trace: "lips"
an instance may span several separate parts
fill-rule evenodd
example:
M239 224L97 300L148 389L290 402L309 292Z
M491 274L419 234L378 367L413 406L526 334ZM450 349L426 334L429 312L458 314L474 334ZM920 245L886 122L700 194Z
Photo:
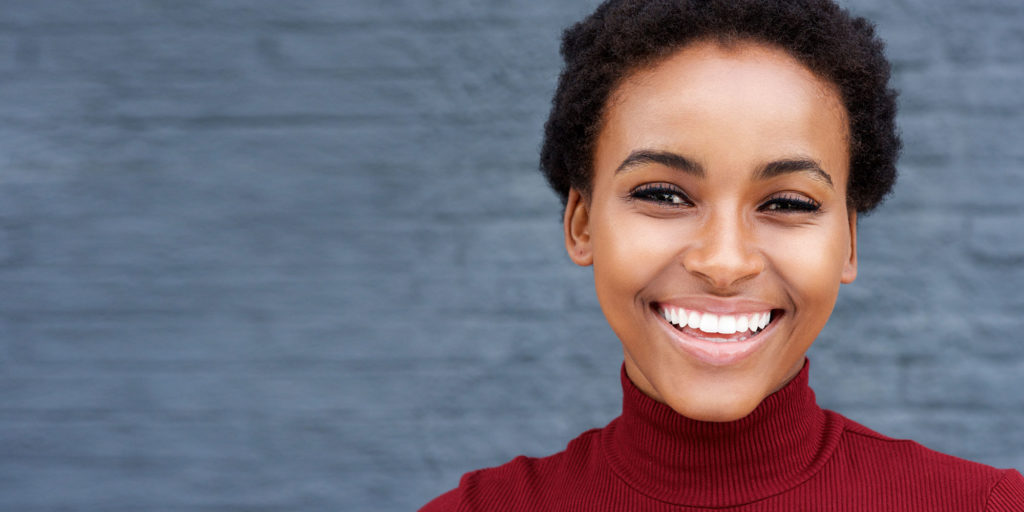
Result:
M683 329L689 328L705 335L716 334L743 334L749 331L751 335L756 334L766 327L771 319L771 310L761 312L737 314L718 314L685 308L662 305L658 308L664 318L677 327Z
M677 347L694 358L712 366L724 366L738 363L758 350L769 338L768 331L772 331L777 319L784 315L784 310L774 309L763 303L728 304L715 301L708 302L690 301L702 304L706 307L698 309L688 302L687 307L671 304L652 303L655 314L663 318L662 326L667 331ZM715 313L706 309L716 309Z

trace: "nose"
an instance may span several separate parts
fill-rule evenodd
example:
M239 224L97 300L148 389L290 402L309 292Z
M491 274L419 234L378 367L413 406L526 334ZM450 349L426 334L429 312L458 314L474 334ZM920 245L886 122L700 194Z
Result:
M746 225L741 215L722 214L712 216L698 228L682 257L682 264L687 271L702 278L716 289L726 289L751 278L763 272L766 265L763 253L757 248L751 228Z

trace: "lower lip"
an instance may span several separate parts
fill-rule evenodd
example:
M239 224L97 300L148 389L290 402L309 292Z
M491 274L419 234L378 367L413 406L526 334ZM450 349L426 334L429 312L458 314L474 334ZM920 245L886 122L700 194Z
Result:
M757 351L765 342L770 334L774 329L776 322L772 321L766 328L754 336L742 341L722 342L709 341L691 336L677 329L657 312L652 312L658 322L669 334L676 341L676 345L689 355L698 360L712 366L726 366L738 363Z

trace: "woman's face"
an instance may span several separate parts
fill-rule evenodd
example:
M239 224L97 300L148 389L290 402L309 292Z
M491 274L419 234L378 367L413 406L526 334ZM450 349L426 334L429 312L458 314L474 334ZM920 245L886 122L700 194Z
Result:
M786 384L802 367L804 355L832 312L840 283L851 283L856 276L855 213L847 209L848 137L846 114L837 90L780 49L752 43L740 43L727 47L704 42L691 44L651 68L635 72L611 95L596 146L590 198L571 190L565 220L567 248L575 263L593 266L597 294L604 314L623 344L627 374L642 391L688 417L708 421L731 421L747 415L768 395Z

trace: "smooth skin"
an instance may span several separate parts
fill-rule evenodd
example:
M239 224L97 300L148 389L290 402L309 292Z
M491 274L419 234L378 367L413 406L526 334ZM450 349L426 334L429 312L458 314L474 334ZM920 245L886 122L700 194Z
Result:
M623 344L626 373L641 391L685 416L702 421L731 421L744 417L801 370L806 352L831 315L841 283L851 283L856 278L856 214L845 203L849 170L848 119L836 87L809 70L783 50L759 43L739 41L726 45L716 42L694 42L651 66L631 73L607 103L594 154L591 190L586 196L574 188L570 191L564 221L566 248L575 264L593 267L597 296L605 316ZM774 317L755 350L736 361L707 361L681 348L672 329L658 313L659 304L682 302L720 308L771 307Z

